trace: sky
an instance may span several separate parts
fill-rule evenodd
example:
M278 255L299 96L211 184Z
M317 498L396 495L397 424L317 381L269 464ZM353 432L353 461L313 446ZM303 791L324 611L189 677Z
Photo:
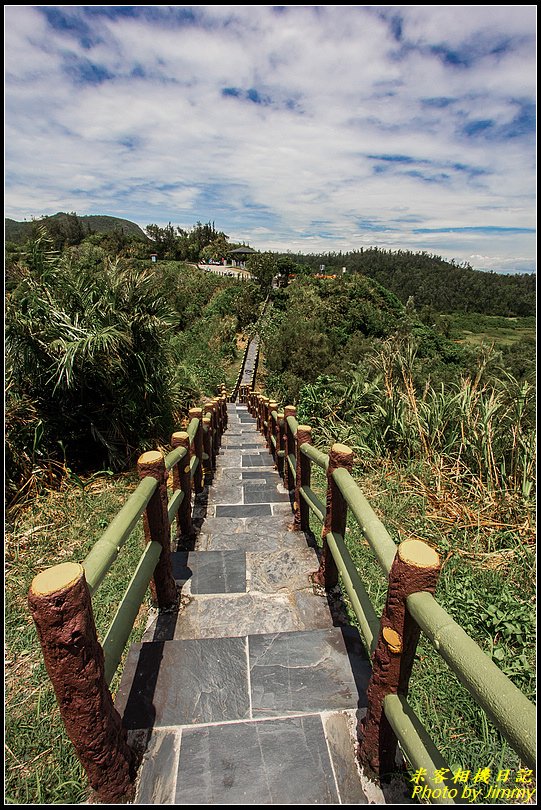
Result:
M313 253L357 250L374 246L433 253L479 269L500 272L535 271L536 179L536 6L16 6L5 5L5 216L21 221L62 211L123 217L138 223L191 227L197 222L212 222L232 240L263 250Z

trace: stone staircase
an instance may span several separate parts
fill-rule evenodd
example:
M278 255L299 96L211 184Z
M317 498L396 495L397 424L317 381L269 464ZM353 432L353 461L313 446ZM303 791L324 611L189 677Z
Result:
M194 521L199 528L194 550L178 549L173 555L174 577L181 586L181 605L177 612L154 615L141 642L130 648L116 702L131 740L145 751L139 774L135 804L342 804L385 803L385 798L373 798L360 777L355 758L355 728L359 711L363 711L370 667L356 629L345 624L323 595L314 592L309 576L319 565L311 536L288 529L292 521L291 504L263 440L245 407L229 403L229 426L222 439L214 480L195 500Z

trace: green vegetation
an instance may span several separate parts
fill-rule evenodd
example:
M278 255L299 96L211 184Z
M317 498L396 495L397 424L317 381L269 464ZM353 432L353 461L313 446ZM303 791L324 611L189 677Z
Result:
M357 274L331 280L297 279L286 289L273 292L273 310L263 330L267 392L283 402L296 402L299 421L313 425L315 443L325 450L336 440L352 447L355 457L354 477L394 539L421 538L438 550L444 563L436 598L526 695L534 698L535 572L535 362L527 331L511 343L496 330L532 330L532 320L455 314L433 327L423 321L410 300L405 306L373 280ZM426 640L421 640L410 687L410 702L450 764L477 772L478 767L518 768L518 759ZM349 516L345 542L379 613L386 596L386 582L355 520ZM464 341L464 330L492 332L489 346ZM324 499L324 478L316 469L314 487ZM313 533L321 533L316 520Z
M64 236L64 243L76 244L86 237L92 234L107 234L117 231L128 237L133 237L143 240L148 239L139 226L128 220L116 217L99 215L79 216L74 213L61 212L35 220L19 222L11 219L5 218L5 238L7 242L22 244L35 236L37 227L45 227L51 237L56 238Z
M166 441L188 408L204 394L215 394L216 386L234 376L231 367L237 363L236 336L257 317L260 295L258 286L208 274L177 262L152 263L128 258L112 258L90 240L59 253L43 228L35 240L27 243L18 261L8 270L6 314L6 447L7 490L10 503L42 485L51 486L67 466L78 473L106 468L125 469L142 450Z
M313 424L315 441L325 450L335 440L350 445L356 454L354 476L394 538L423 538L438 550L444 562L436 598L530 698L534 689L535 320L533 299L535 278L480 273L428 255L376 250L313 257L261 253L249 259L254 281L244 283L200 271L186 262L221 258L234 245L210 223L191 228L147 226L148 238L110 220L65 214L30 223L22 237L10 229L6 251L6 468L8 509L6 597L7 800L11 803L60 803L85 801L84 778L61 725L25 599L34 573L59 561L82 560L136 484L129 471L142 450L166 444L190 407L224 381L231 388L237 373L243 336L251 332L274 277L295 281L270 293L272 304L257 326L263 341L266 390L280 401L297 403L299 419ZM472 769L517 767L516 759L428 643L420 642L410 693L412 704L450 764ZM143 542L137 529L94 601L99 633L103 635ZM345 540L377 608L381 610L387 586L355 522L350 518ZM313 278L322 263L335 280ZM132 640L140 636L145 617L144 605ZM314 472L314 488L323 494L324 481ZM156 252L160 260L152 264L148 253Z
M534 316L536 309L536 274L507 275L473 270L468 264L460 265L429 253L400 250L396 251L375 248L345 253L336 253L317 255L288 255L289 259L306 265L313 272L318 272L321 265L325 265L325 273L341 273L344 266L348 274L360 273L373 279L395 294L405 305L412 296L419 311L426 308L436 313L477 312L489 315L516 316Z
M87 800L86 778L64 729L51 683L46 672L34 625L27 604L27 595L32 579L39 571L61 562L83 560L137 484L135 475L98 476L82 481L75 477L65 478L60 492L51 491L36 498L27 507L12 514L6 530L6 598L5 621L6 643L5 718L5 799L7 803L26 804L78 804ZM132 574L144 544L140 522L93 600L93 608L99 639L103 638ZM145 626L149 602L144 601L127 646L140 640ZM112 684L113 694L118 687L118 674Z

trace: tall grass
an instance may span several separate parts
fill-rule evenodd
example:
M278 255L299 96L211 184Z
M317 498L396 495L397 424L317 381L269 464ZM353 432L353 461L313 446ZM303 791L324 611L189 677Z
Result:
M415 382L416 353L411 343L399 348L394 341L386 341L377 354L372 355L367 366L353 371L350 380L346 382L323 377L302 389L299 404L299 418L315 421L325 436L351 444L361 461L367 465L379 458L422 460L433 470L435 484L442 486L444 481L469 491L469 497L500 501L515 497L530 503L535 492L535 391L527 381L518 382L509 372L488 380L485 373L487 357L482 357L478 368L455 383L426 384L420 391Z

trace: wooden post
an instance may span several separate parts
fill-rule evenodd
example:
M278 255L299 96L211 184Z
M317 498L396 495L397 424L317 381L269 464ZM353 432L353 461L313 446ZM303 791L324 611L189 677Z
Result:
M256 401L256 426L258 431L262 430L261 429L261 422L262 402L263 394L258 393Z
M131 796L137 765L137 757L127 743L120 715L116 710L104 676L104 656L96 634L90 595L82 566L77 563L62 563L38 574L32 581L28 597L29 607L35 623L44 658L45 666L52 683L66 731L87 774L90 785L101 803L108 804L120 803Z
M218 402L217 400L214 400L210 403L212 407L213 439L214 465L215 467L215 457L221 444L221 419Z
M203 416L205 416L205 412L210 414L211 419L212 435L214 447L216 451L220 443L219 434L219 417L216 400L212 399L206 403L203 409Z
M350 473L353 465L353 451L348 447L337 442L330 449L327 476L326 515L322 533L322 549L319 569L314 576L314 581L329 590L336 586L338 582L338 570L327 542L326 535L330 532L335 532L345 537L347 510L347 503L334 481L332 474L334 470L340 467L345 467Z
M201 408L191 408L189 411L189 417L191 421L194 418L199 420L199 424L193 440L194 455L196 455L199 461L198 465L193 478L194 490L196 494L200 493L204 490L203 475L203 458L202 460L203 448L202 423L203 412Z
M191 453L190 448L190 438L188 432L180 431L172 434L171 441L171 445L174 449L180 447L186 448L186 454L183 460L174 466L173 471L173 490L181 489L184 494L183 499L176 516L178 534L182 537L193 537L195 533L192 522L192 504L191 500L192 486L190 472Z
M295 486L294 478L289 466L288 455L295 453L295 440L287 422L287 417L291 416L296 417L296 406L289 405L284 407L284 487L289 491L293 490Z
M278 404L275 400L271 400L268 405L268 422L266 434L266 439L268 447L273 459L273 460L276 465L276 450L272 441L272 437L275 435L274 424L275 424L272 416L272 412L278 410Z
M260 398L260 432L263 437L265 437L265 432L266 428L265 426L267 405L268 399L265 395Z
M278 472L283 481L284 477L284 452L285 440L284 413L282 411L277 413L277 420L275 428L276 446L276 454L277 452L276 460Z
M254 395L252 407L252 415L257 421L256 425L259 430L259 420L258 416L259 410L259 403L261 395L263 394L260 391L254 392Z
M213 459L214 447L212 435L212 421L210 417L203 417L203 448L204 454L208 457L203 467L204 482L207 484L211 482L213 477L213 470L214 464Z
M311 464L309 459L301 452L301 447L303 443L312 444L312 428L307 425L298 425L296 439L296 472L295 489L294 512L294 530L303 531L309 531L309 507L300 492L301 487L310 486L311 476Z
M406 540L400 544L390 571L387 598L381 621L381 629L372 663L372 673L367 690L368 707L366 716L359 724L359 736L360 740L359 757L361 763L370 767L377 773L386 773L395 769L397 739L383 711L383 700L389 694L407 695L409 682L420 631L419 627L409 614L406 607L406 598L413 593L424 591L434 594L441 567L440 558L436 551L422 541Z
M160 451L148 451L140 456L137 465L139 477L142 479L148 476L154 477L158 482L158 486L151 498L144 513L144 530L146 542L153 540L159 542L163 548L154 572L151 588L152 594L160 609L171 608L177 604L177 589L175 581L172 575L170 528L168 512L167 473L164 459Z
M227 430L228 423L227 396L222 395L220 399L222 414L223 431Z

